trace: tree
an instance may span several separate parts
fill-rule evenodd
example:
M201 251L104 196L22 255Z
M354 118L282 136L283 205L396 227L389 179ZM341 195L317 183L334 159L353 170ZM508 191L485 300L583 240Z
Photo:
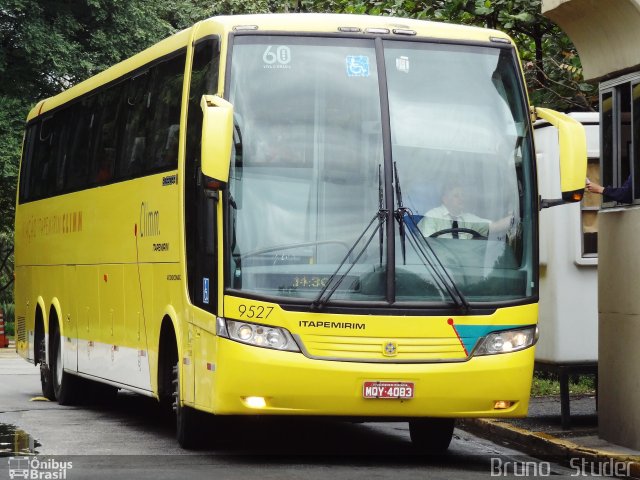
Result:
M566 34L540 13L542 0L317 0L301 0L303 11L338 11L349 13L396 16L479 26L502 30L513 38L519 50L532 103L561 110L595 110L597 105L597 86L583 82L581 65L575 48Z
M24 102L0 95L0 228L0 301L8 301L10 297L10 287L13 281L13 223L17 176L18 172L17 161L20 151L20 143L22 137L23 121L15 112L22 112L24 108Z
M29 110L38 100L53 95L118 62L140 51L163 38L211 14L212 10L208 1L197 0L4 0L0 12L0 93L0 301L9 301L13 276L13 223L16 186L22 137L26 116Z

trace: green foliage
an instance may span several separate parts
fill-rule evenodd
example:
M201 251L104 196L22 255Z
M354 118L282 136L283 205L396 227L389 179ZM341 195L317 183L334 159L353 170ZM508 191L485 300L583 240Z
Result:
M16 186L18 175L18 166L21 147L22 132L24 126L23 117L26 107L23 101L5 96L0 96L0 301L9 301L11 297L11 287L13 280L13 222L15 207Z
M140 51L161 39L207 16L211 11L202 0L193 2L182 0L90 0L68 1L38 0L5 0L0 13L0 39L2 47L0 55L0 73L11 78L12 82L1 82L0 93L9 94L16 98L28 98L34 100L54 94Z
M532 396L543 396L560 395L560 385L557 376L536 373L533 378L531 393ZM590 375L581 375L579 376L571 377L569 383L569 390L570 394L580 394L585 395L590 394L594 394L596 389L595 381L595 377Z

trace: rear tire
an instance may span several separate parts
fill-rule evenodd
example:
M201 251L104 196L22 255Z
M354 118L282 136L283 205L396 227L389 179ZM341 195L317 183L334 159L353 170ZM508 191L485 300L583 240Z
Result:
M47 357L46 340L43 333L38 343L38 360L40 364L40 377L43 396L49 400L54 401L56 400L55 392L53 386L53 379L51 370L47 362Z
M62 339L59 329L56 325L50 335L50 343L51 347L50 352L50 367L53 389L55 393L55 397L60 405L71 405L77 402L79 395L79 387L80 379L76 376L64 372L64 363L62 353Z
M429 454L437 454L445 452L448 448L452 439L454 427L455 419L449 418L420 418L409 421L410 436L415 449L422 453Z

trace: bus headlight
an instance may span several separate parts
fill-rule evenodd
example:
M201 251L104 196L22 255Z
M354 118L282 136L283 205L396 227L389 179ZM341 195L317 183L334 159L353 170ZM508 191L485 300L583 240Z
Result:
M264 325L246 322L241 322L218 317L217 322L217 335L242 343L255 346L285 351L299 352L300 350L294 339L288 331L283 328Z
M536 325L530 327L500 331L489 334L482 340L474 351L473 356L491 355L514 352L525 349L535 344L538 338L538 330Z

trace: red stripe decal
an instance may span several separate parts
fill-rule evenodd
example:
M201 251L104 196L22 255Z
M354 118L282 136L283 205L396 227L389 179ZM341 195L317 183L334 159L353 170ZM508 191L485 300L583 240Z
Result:
M451 325L464 351L466 357L470 356L469 355L467 350L456 328L455 327L453 318L449 318L447 321L448 324Z

